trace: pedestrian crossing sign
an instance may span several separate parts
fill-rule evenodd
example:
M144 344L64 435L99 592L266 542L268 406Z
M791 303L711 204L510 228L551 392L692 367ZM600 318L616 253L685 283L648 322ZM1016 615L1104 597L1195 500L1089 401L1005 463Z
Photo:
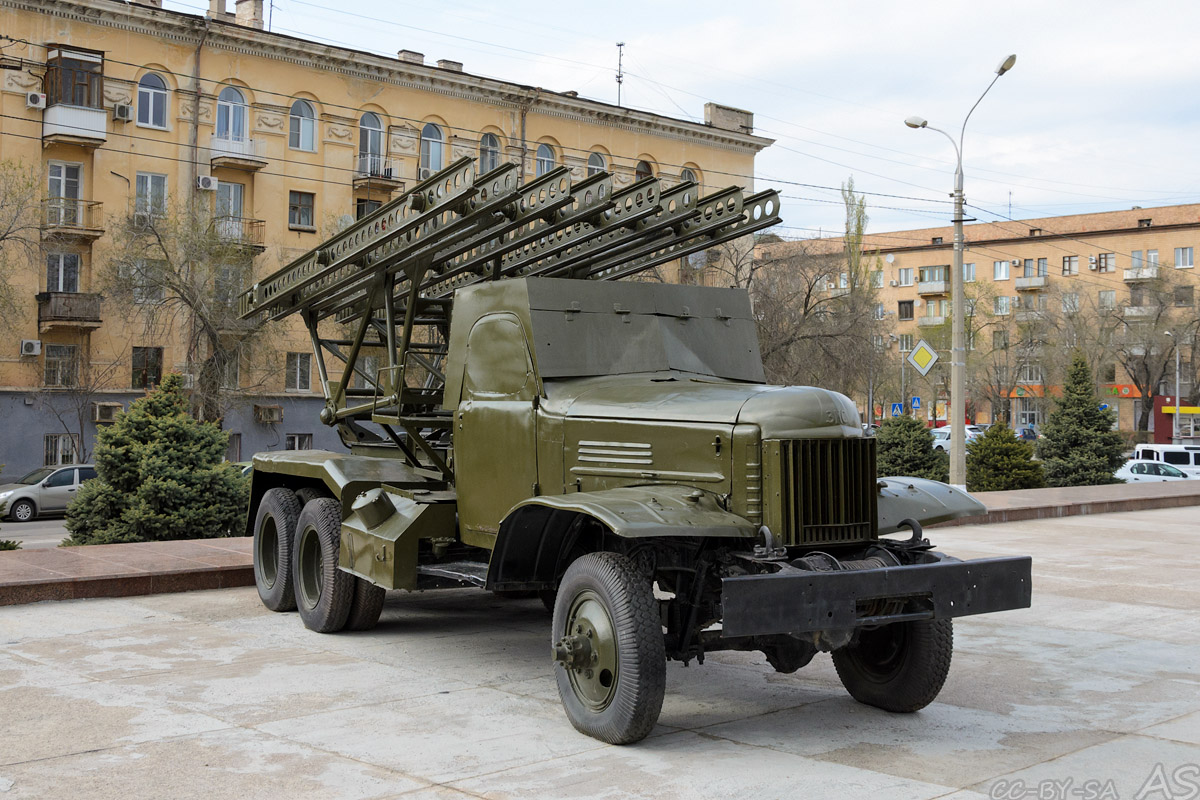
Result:
M896 417L901 416L903 412L902 403L892 403L891 406L891 416Z

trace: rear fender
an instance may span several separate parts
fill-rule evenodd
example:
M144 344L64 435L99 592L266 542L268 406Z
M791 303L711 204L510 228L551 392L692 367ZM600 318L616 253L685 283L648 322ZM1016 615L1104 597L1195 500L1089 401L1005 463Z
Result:
M902 529L900 521L912 518L924 526L959 518L986 514L987 510L983 504L967 493L948 484L926 479L910 477L879 478L878 515L878 534L893 533Z

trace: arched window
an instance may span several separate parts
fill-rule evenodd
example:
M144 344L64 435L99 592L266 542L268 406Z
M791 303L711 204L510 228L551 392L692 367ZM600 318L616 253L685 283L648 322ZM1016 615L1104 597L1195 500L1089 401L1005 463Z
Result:
M420 152L420 172L419 179L424 180L444 168L444 136L440 127L432 123L427 123L422 130Z
M148 73L139 80L138 87L137 116L137 125L158 128L166 129L167 111L167 97L166 84L162 77L154 73Z
M653 171L651 166L648 162L643 160L637 163L635 171L635 176L637 180L642 180L648 178L653 177Z
M297 100L292 104L289 123L289 147L300 150L316 151L315 138L316 128L315 113L311 104L303 100Z
M360 135L359 150L359 172L366 175L375 176L381 175L383 171L383 126L380 117L372 112L365 112L360 119L359 131Z
M479 169L480 173L485 173L497 168L500 163L500 146L498 137L490 133L484 133L480 139L479 162Z
M680 178L682 182L688 182L696 184L699 184L699 180L695 171L686 167L681 170Z
M589 155L587 164L588 168L587 173L589 177L606 170L606 159L602 153L594 152Z
M555 155L552 147L546 144L540 144L537 149L536 153L535 170L536 176L541 176L555 168Z
M244 97L239 90L231 86L225 86L218 95L217 107L216 134L218 139L230 141L244 141L247 137L247 108Z

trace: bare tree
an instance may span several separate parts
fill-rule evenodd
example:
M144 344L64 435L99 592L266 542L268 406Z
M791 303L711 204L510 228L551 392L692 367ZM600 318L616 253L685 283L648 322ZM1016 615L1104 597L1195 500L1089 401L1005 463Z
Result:
M0 162L0 325L12 325L24 317L24 306L19 300L13 277L15 269L26 267L31 263L40 263L41 252L42 195L44 191L43 175L34 168L21 163L5 160Z
M61 386L49 387L36 394L35 404L39 409L55 419L59 428L72 440L76 463L86 463L91 455L86 436L87 426L93 419L93 409L103 396L102 391L109 386L121 367L121 358L114 358L110 363L98 365L92 362L86 339L77 346L75 357L65 367L65 380Z

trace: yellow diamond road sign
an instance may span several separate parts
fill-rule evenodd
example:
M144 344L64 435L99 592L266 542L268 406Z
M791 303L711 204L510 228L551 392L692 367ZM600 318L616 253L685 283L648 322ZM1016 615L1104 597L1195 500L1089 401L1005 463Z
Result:
M907 359L910 364L919 371L922 376L926 376L938 359L938 353L923 340L920 340L908 354Z

